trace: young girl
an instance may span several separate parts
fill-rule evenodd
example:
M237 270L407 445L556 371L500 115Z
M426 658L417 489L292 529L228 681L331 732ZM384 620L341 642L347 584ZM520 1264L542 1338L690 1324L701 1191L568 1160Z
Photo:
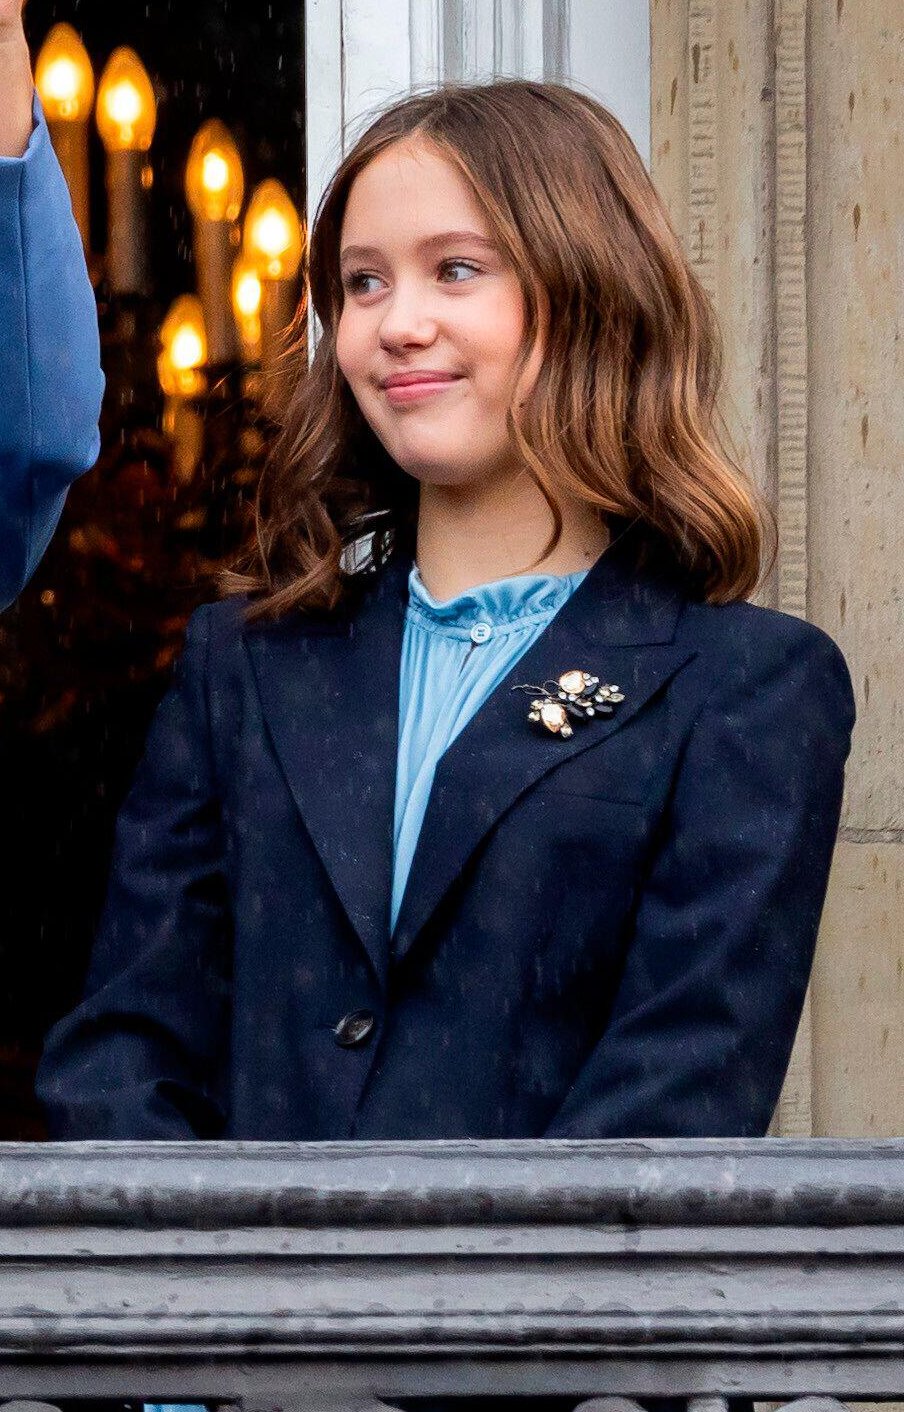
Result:
M619 122L588 97L553 84L508 81L415 94L380 116L344 159L321 204L310 245L310 295L323 329L311 372L302 370L262 488L254 553L225 601L199 609L120 818L108 897L82 1005L50 1033L38 1086L54 1137L285 1139L737 1135L764 1133L780 1090L806 986L839 815L853 713L850 679L838 647L813 625L744 601L758 582L769 516L718 440L713 420L719 368L717 325L637 153Z

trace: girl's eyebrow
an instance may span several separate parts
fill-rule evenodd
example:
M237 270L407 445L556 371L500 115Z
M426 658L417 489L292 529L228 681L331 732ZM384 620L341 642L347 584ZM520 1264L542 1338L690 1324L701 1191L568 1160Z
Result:
M426 238L420 242L416 248L420 251L427 251L456 241L467 241L489 250L496 250L495 242L473 231L465 230L454 230L439 233ZM341 250L340 265L352 259L365 259L379 257L381 253L378 248L370 246L350 245Z

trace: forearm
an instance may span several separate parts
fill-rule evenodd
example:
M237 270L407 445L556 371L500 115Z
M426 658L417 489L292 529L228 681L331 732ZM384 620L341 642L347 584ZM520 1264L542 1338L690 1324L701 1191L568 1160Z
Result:
M21 25L18 21L7 27L0 25L0 92L4 96L0 108L0 157L17 158L24 155L33 126L32 119L33 84L29 53Z
M57 524L69 485L95 462L99 448L98 421L103 387L95 302L64 176L54 153L32 82L21 24L3 21L4 0L0 0L0 323L0 609L10 603L33 572ZM23 97L28 111L23 125L19 110Z

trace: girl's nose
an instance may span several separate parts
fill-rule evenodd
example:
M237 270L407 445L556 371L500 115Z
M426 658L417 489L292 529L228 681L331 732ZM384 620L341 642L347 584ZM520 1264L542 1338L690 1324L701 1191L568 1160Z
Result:
M429 344L435 336L436 324L424 295L413 289L403 291L397 288L385 306L379 332L381 346L387 349L403 346Z

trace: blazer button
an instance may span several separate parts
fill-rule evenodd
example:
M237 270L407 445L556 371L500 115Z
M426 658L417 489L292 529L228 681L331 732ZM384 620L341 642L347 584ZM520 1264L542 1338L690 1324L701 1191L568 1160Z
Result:
M376 1023L374 1013L363 1009L348 1013L336 1025L333 1032L337 1044L344 1048L352 1048L365 1043L372 1033Z

